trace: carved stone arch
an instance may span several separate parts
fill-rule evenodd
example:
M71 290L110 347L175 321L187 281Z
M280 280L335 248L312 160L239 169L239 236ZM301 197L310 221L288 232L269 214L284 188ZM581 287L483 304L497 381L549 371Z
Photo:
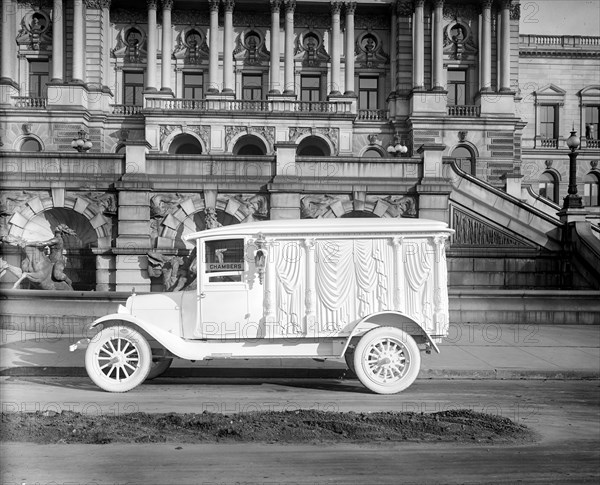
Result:
M237 144L247 137L255 137L263 144L266 152L265 155L273 154L274 152L273 144L274 144L275 129L273 128L269 130L270 127L245 127L231 134L230 138L226 136L226 149L228 152L235 153Z
M477 146L471 142L470 142L466 140L455 144L450 147L449 152L448 152L450 157L456 148L463 147L468 149L472 154L472 155L475 159L479 158L479 152Z
M63 234L67 258L66 273L73 283L73 288L77 290L95 290L101 282L97 278L95 250L105 251L110 249L112 244L112 220L103 214L107 212L116 211L116 195L98 192L83 194L65 193L63 189L54 189L51 194L46 194L22 192L13 196L15 200L20 199L18 209L14 211L5 228L9 235L31 241L45 241L53 238L55 228L61 224L66 224L77 235ZM28 195L34 195L28 199Z
M202 153L208 153L208 147L206 142L200 134L193 130L180 127L161 126L161 151L168 153L173 142L178 136L184 135L188 135L196 139L199 144L200 144Z
M329 148L329 153L324 153L323 156L332 156L337 155L337 149L335 145L332 140L328 137L321 133L315 133L313 129L309 132L299 134L297 138L289 140L294 141L297 145L297 152L301 157L300 152L304 147L309 145L309 139L316 139L317 142L316 147L321 145L318 141L325 144Z
M28 134L23 134L16 137L13 141L13 149L16 151L21 151L21 146L28 140L34 140L38 143L40 147L40 151L45 151L45 145L41 137L33 133L26 133Z
M365 217L393 218L417 216L416 203L416 198L412 196L392 195L377 195L359 196L355 194L354 198L344 194L330 195L326 194L305 195L301 200L301 212L302 218L330 218L353 217L362 217L354 214L363 213Z
M381 158L386 158L386 151L381 146L373 144L369 144L362 147L359 153L359 157L361 158L366 157L367 152L377 152Z

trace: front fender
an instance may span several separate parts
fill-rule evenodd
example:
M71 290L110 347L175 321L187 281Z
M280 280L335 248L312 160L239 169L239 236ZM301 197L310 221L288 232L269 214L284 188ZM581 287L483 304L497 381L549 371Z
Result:
M424 338L428 344L432 346L436 353L440 353L439 348L430 336L418 322L401 312L395 311L382 311L366 316L356 323L349 336L343 349L342 356L344 355L353 337L361 335L374 328L385 326L394 327L403 330L412 336L420 336Z
M117 313L104 316L96 320L90 325L90 329L94 328L101 324L109 322L119 323L120 322L126 322L142 330L149 335L170 352L177 357L185 359L200 360L204 357L198 354L197 345L195 352L190 352L193 347L179 336L158 328L143 321L129 314Z

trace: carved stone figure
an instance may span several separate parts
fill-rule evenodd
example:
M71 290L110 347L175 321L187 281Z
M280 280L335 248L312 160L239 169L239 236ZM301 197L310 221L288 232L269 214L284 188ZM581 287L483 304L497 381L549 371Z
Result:
M166 256L157 252L150 252L147 254L148 262L148 273L150 277L161 278L166 292L179 291L187 286L189 278L189 273L185 266L184 258L177 256Z
M65 273L66 261L66 253L63 236L65 234L76 236L76 233L65 224L59 224L54 231L54 237L45 241L29 241L9 235L1 238L2 242L23 248L26 255L19 268L10 265L5 261L0 259L0 277L8 270L19 278L12 287L17 289L25 279L35 288L46 290L73 290L72 282Z

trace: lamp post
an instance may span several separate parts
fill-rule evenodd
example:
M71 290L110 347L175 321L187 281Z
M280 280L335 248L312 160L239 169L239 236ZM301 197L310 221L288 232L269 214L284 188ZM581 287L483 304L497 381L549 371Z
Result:
M93 144L89 139L89 135L83 128L78 131L77 137L74 138L71 144L72 147L81 153L86 153L92 148Z
M564 198L563 209L567 210L570 209L581 209L583 206L581 197L577 193L576 168L576 159L578 155L577 149L580 144L580 140L575 130L572 130L570 136L566 141L567 146L570 150L568 155L570 160L569 167L569 176L568 195Z
M393 143L392 143L387 147L387 151L390 155L395 156L400 156L408 152L408 147L402 144L400 137L395 134Z

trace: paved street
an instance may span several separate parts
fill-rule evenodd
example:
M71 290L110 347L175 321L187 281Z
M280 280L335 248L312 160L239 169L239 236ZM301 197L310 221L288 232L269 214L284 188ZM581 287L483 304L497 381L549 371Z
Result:
M2 444L1 451L3 484L60 483L129 484L138 483L204 483L208 484L267 483L344 483L595 483L600 477L600 419L600 382L577 380L419 380L405 392L392 396L370 395L356 380L298 379L236 379L160 378L125 394L112 394L98 391L87 378L7 377L0 379L4 411L73 410L87 413L166 412L245 412L254 410L311 408L335 411L375 411L386 410L428 412L457 408L466 408L507 416L540 432L540 441L530 445L499 446L471 445L422 445L417 443L350 445L312 445L304 446L275 444L201 445L60 445Z

